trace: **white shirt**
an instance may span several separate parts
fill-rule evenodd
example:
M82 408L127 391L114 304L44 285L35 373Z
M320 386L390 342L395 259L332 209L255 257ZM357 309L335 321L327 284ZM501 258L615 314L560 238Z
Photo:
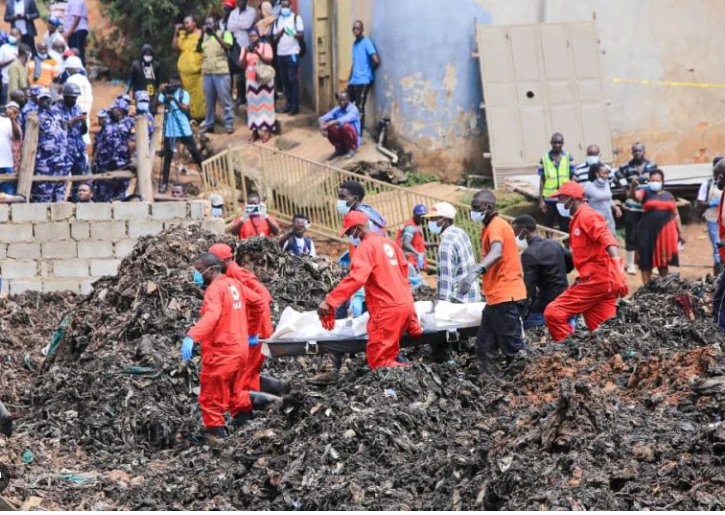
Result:
M701 202L709 203L713 199L719 199L722 193L717 187L713 180L710 179L703 182L699 190L697 200ZM704 213L704 218L709 222L716 223L717 219L718 207L709 207Z
M67 45L60 30L56 30L52 35L47 31L43 37L43 40L46 45L48 49L48 53L52 53L53 43L59 40L63 42L66 49ZM62 62L62 56L61 59L59 62Z
M13 164L12 145L12 125L9 118L2 116L0 119L0 168L8 168L13 169L14 163Z
M253 27L257 17L257 13L255 9L249 6L247 6L241 13L238 7L231 12L228 20L226 30L232 33L238 45L242 48L249 47L249 30Z
M6 43L0 46L0 64L12 61L16 59L18 55L18 46ZM9 65L3 68L1 74L3 84L9 84Z
M301 16L293 13L286 17L279 17L274 25L274 34L276 35L284 31L286 27L294 28L296 32L304 32L304 27ZM300 51L300 46L298 40L294 37L284 34L279 41L277 48L277 55L284 56L297 55Z
M25 9L24 0L15 0L15 15L20 15L25 16ZM17 20L14 22L15 26L23 35L27 35L27 25L25 19L21 20Z
M69 83L76 83L81 89L81 95L77 100L77 104L86 115L87 117L87 126L91 128L91 122L90 118L93 102L93 93L91 84L86 76L85 76L80 73L76 73L68 78L66 82ZM83 139L86 144L90 144L90 134L87 132L83 137Z
M298 249L305 249L305 241L304 237L298 238L295 236L291 236L296 240L296 244ZM309 254L312 258L316 256L316 252L314 242L313 240L310 240L310 250ZM283 248L284 252L288 251L290 244L290 240L287 240Z

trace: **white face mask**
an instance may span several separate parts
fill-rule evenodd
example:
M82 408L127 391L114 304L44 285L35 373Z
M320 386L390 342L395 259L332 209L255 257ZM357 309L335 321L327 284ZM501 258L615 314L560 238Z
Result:
M649 190L653 192L658 192L662 190L663 184L660 182L650 182L648 186L649 186Z
M442 231L442 227L441 227L434 221L428 221L428 227L429 231L433 234L440 234Z
M473 222L477 223L481 223L483 222L485 217L485 213L483 212L475 211L471 211L470 214L470 218Z
M343 215L343 216L348 214L351 208L347 205L347 201L338 199L337 202L337 210L339 214Z
M151 55L145 55L144 54L143 59L146 63L151 63L153 60L153 56Z
M606 184L606 179L599 177L598 176L595 180L597 184L602 185L602 186Z
M524 250L528 249L528 242L525 238L521 238L517 237L516 239L516 243L518 248Z
M557 209L560 215L565 218L570 218L571 214L570 209L565 208L565 203L559 202L557 202Z
M600 157L598 156L587 156L586 160L587 164L591 165L596 164L600 162Z

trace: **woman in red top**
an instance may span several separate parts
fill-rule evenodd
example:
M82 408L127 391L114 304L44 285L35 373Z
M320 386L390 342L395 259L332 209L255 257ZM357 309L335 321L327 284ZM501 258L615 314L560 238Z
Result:
M273 217L267 215L266 206L261 203L261 196L257 193L250 193L248 197L247 204L244 215L239 217L226 228L226 232L237 236L241 241L256 236L270 237L279 235L280 230L278 223Z
M682 235L681 223L675 198L668 192L663 191L664 174L660 169L650 172L648 189L636 190L638 181L634 178L630 191L630 197L643 204L644 213L638 225L636 234L638 258L638 263L642 276L643 283L647 283L650 279L654 268L658 269L660 277L668 275L670 265L679 267L678 242L684 242Z

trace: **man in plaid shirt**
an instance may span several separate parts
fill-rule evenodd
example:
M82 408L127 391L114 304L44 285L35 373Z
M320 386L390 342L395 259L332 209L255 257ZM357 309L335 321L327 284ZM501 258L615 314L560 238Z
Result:
M469 292L459 292L456 287L457 283L466 276L476 266L476 261L471 240L464 230L453 225L457 210L449 203L442 202L434 205L429 214L424 217L428 219L428 228L431 233L441 235L437 261L437 299L447 301L462 303L480 302L482 300L479 283L473 284Z

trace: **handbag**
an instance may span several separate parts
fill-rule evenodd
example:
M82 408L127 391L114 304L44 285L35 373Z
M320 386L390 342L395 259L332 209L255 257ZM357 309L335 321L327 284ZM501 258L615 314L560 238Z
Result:
M271 66L266 64L260 59L255 63L255 70L257 81L261 84L267 84L272 83L275 79L276 73L275 69Z

